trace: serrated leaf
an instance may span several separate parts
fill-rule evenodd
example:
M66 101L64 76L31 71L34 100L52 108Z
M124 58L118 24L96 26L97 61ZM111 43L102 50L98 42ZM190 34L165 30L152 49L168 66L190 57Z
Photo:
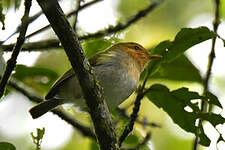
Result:
M6 142L0 142L0 150L16 150L16 148L13 144Z
M193 46L207 40L217 36L206 27L199 27L197 28L184 28L179 32L178 33L175 38L174 41L164 41L158 44L152 52L154 54L158 54L162 56L163 56L163 58L159 60L152 60L149 64L149 68L151 72L151 74L153 74L158 70L161 63L168 63L174 60L181 55L187 50Z
M147 97L158 107L163 109L172 119L172 120L182 128L188 132L191 132L195 134L198 134L200 138L200 144L204 145L205 146L209 146L210 142L209 138L206 136L202 127L200 127L200 133L197 133L198 129L195 125L196 120L200 118L204 120L208 121L215 127L217 126L216 125L225 123L225 118L224 118L220 115L212 113L201 113L199 107L191 102L191 100L202 99L202 100L211 101L210 97L207 97L201 96L196 92L189 91L187 88L181 88L176 90L170 91L166 86L159 84L155 84L150 87L148 94L147 92ZM193 110L189 112L184 109L187 105L188 106ZM215 100L215 97L212 98Z

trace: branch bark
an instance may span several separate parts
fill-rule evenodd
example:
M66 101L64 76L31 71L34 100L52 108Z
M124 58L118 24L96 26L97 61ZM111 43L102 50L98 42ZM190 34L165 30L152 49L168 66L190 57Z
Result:
M92 1L87 3L81 6L77 9L73 11L72 11L65 16L68 18L72 16L75 15L80 11L81 11L86 8L98 2L103 1L101 0L94 0ZM32 33L26 36L26 38L29 38L37 34L46 30L50 28L51 25L49 25L51 24L47 25L40 29L36 31L35 31Z
M206 74L205 78L203 82L204 92L203 90L203 95L208 91L209 81L209 80L211 76L211 72L213 64L215 57L215 45L217 36L212 39L212 44L211 51L209 55L208 61L208 65ZM217 30L220 23L219 16L219 14L220 0L214 0L215 2L215 17L213 23L213 30L217 35ZM201 112L205 113L208 112L208 106L209 104L205 101L202 100L201 103ZM193 146L193 150L197 150L198 148L199 137L198 135L200 131L199 132L199 128L197 131L197 136L195 137ZM199 119L198 125L197 125L198 127L202 126L202 119Z
M25 40L25 35L29 24L28 19L29 21L29 15L31 4L31 0L25 0L24 4L25 8L24 14L21 20L22 22L21 26L21 30L15 46L13 50L13 52L10 59L7 62L7 63L2 79L1 77L0 86L0 98L2 97L4 93L5 87L11 74L15 67L17 62L17 56L18 56L23 44Z
M57 35L62 44L67 55L76 74L80 83L87 105L89 109L90 113L94 126L98 142L100 146L101 150L114 150L118 149L116 137L108 109L106 104L102 95L102 90L96 82L95 78L92 72L92 69L88 61L85 57L82 49L79 43L78 39L68 21L67 21L65 16L57 1L55 0L37 0L38 4L41 6L42 10L46 16L50 23L54 31Z
M97 138L90 128L85 126L81 124L73 118L69 116L59 109L54 109L50 111L52 112L58 116L63 120L65 121L72 126L82 133L82 135L95 139ZM43 100L40 96L36 95L33 91L22 83L12 78L11 78L8 83L7 85L11 87L17 91L21 93L25 96L31 101L37 103L39 103L43 101Z
M154 10L157 6L163 2L163 0L159 1L156 1L151 4L146 8L140 11L129 19L126 23L119 23L113 27L111 26L103 30L98 31L94 33L90 33L86 35L80 36L77 38L80 40L86 40L91 38L95 38L108 35L125 29L127 28L134 23L138 21L145 16ZM23 51L41 51L42 49L47 50L52 49L61 48L59 41L55 39L51 39L53 40L48 40L36 42L32 42L25 44L22 50ZM0 45L0 49L3 49L3 51L11 51L14 44L9 44L11 45ZM25 36L28 38L50 27L50 25L48 25L43 28L30 34L31 35ZM93 0L93 1L82 6L81 6L79 10L81 10L81 8L86 8L83 6L87 6L86 7L96 2L101 1L99 0ZM69 17L76 13L76 11L73 11L66 16Z

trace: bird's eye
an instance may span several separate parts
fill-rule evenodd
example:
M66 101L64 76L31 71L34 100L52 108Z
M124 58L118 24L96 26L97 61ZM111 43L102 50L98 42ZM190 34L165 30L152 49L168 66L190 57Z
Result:
M133 49L137 50L141 50L140 49L138 46L134 46Z

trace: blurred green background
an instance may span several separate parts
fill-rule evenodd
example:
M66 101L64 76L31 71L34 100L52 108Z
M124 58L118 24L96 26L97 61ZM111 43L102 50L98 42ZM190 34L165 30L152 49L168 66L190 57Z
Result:
M182 28L187 27L193 27L205 25L212 29L212 22L214 11L214 0L165 0L151 13L126 29L114 34L105 37L97 38L81 41L87 57L90 57L114 43L122 41L129 41L141 43L146 48L151 49L160 42L164 40L173 40L178 31ZM5 97L0 103L0 141L6 141L15 145L18 150L35 149L30 133L35 131L37 127L40 128L45 127L46 129L42 145L42 149L51 150L89 150L93 150L97 149L96 143L92 140L83 136L69 125L50 113L37 120L33 121L28 113L29 108L35 104L28 100L20 94L8 88L9 93ZM134 136L130 136L127 140L126 147L132 147L143 139L146 133L150 131L152 135L150 142L144 149L151 147L155 150L191 150L193 146L193 141L194 135L186 132L176 125L163 110L158 108L145 98L142 102L139 119L158 124L162 127L160 128L145 126L138 124L135 125ZM57 78L65 71L71 67L62 48L38 53L24 53L20 59L24 59L33 55L38 55L31 66L19 65L14 76L28 86L38 94L44 96ZM153 0L105 0L96 5L81 12L78 18L78 34L85 34L90 31L86 30L95 25L95 29L101 30L111 24L115 24L118 22L125 22L136 13L151 4ZM14 31L9 25L13 18L19 19L23 12L23 1L17 0L2 0L3 13L6 14L5 26L6 30L1 30L0 35L2 36L0 40L3 40ZM194 80L188 79L182 80L174 79L170 76L166 76L160 78L154 77L154 79L148 81L148 85L155 83L160 83L164 84L172 90L184 86L200 93L202 92L202 87L198 79ZM210 42L208 42L207 50L202 52L202 57L197 60L193 56L192 51L187 53L190 60L189 64L199 76L205 74L206 63L198 64L198 61L207 62L207 56L210 49ZM223 92L225 80L222 73L215 72L212 80L216 88L213 88L222 103L224 96ZM75 118L86 125L90 125L90 119L88 115L73 109L70 105L63 108L70 114L75 116ZM68 12L76 6L76 0L65 1L67 0L61 0L60 2L65 12ZM55 37L51 30L28 40L26 42ZM135 95L132 95L126 102L121 105L121 108L126 107L129 114L132 110L132 105ZM221 25L224 29L225 0L221 0ZM31 33L33 28L39 28L43 26L41 21L35 21L30 28ZM31 12L33 15L39 9L37 4L34 0ZM118 126L123 127L128 120L122 119ZM93 20L89 18L88 13L97 16ZM212 150L216 148L215 142L208 149ZM5 59L9 57L9 53L3 55ZM105 14L98 18L98 13ZM8 43L16 41L13 38ZM69 20L73 24L74 18ZM87 21L83 22L82 17ZM109 19L107 14L111 14ZM221 36L225 33L221 31ZM117 129L119 134L121 129ZM201 46L196 48L200 50ZM22 60L20 62L26 65ZM106 21L111 19L111 22Z

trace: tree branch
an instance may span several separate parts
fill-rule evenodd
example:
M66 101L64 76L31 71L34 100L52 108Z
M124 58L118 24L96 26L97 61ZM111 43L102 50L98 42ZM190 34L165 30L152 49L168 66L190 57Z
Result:
M55 50L55 48L62 48L62 46L61 46L59 41L55 39L51 39L49 40L44 40L36 42L34 42L24 43L22 48L21 51L25 51L29 52L34 51L41 51L42 49L46 51L47 50ZM1 49L6 52L10 52L12 51L15 44L11 44L7 45L0 45L0 49Z
M29 13L31 5L31 0L25 0L24 5L25 5L25 9L24 14L21 20L22 21L21 30L15 46L12 54L10 59L7 62L7 64L2 78L0 82L0 98L2 97L4 93L5 87L10 76L13 70L16 65L17 60L16 62L17 56L18 56L23 44L25 40L25 36L28 26Z
M77 8L79 9L77 9L73 11L72 11L65 16L68 18L74 15L75 15L80 11L98 2L103 1L101 0L94 0L92 1L87 3L79 7ZM26 36L26 38L29 38L37 34L46 30L50 28L52 26L49 24L44 27L36 31L35 31L32 33Z
M85 126L81 124L73 118L69 116L63 112L59 109L58 110L57 108L50 111L52 112L71 125L75 128L82 133L82 135L95 139L96 139L95 135L89 127L85 127ZM40 96L36 95L33 91L22 83L18 81L14 80L16 79L11 78L8 83L7 85L13 88L17 91L21 93L25 96L31 101L37 103L39 103L43 101L43 100Z
M138 93L136 97L135 103L134 104L133 111L130 117L130 122L129 120L128 126L127 124L122 134L119 139L119 146L120 148L122 144L126 137L130 134L133 129L134 124L138 116L138 113L140 109L141 101L142 100L144 96L143 91L139 90L141 89L139 87Z
M21 31L22 25L21 23L18 27L17 25L16 31L15 31L9 36L4 40L2 41L0 41L0 45L1 45L11 38L11 37L17 33L19 33ZM27 23L28 21L28 24L32 23L34 21L39 17L41 16L42 12L41 10L40 12L39 12L32 16L28 18Z
M89 109L90 113L94 126L98 142L100 146L101 150L116 150L117 148L116 136L112 124L109 112L106 104L102 95L102 91L96 81L92 73L92 69L84 55L83 51L79 43L78 39L68 21L67 21L65 16L57 1L55 0L36 0L41 7L43 12L46 16L50 23L53 29L57 35L68 57L75 72L77 76L83 92L87 105Z
M74 19L73 28L75 32L76 30L76 28L78 20L78 11L76 11L75 16L74 14ZM82 1L84 0L77 0L76 5L76 10L78 10L80 9L81 5L80 6L81 2Z
M145 90L145 86L149 77L151 73L150 69L149 71L148 69L147 72L145 75L142 85L138 88L137 93L137 94L134 105L133 110L131 115L130 120L128 124L125 128L122 134L119 139L119 147L120 147L127 136L132 132L134 124L138 117L138 113L140 109L141 101L144 97L149 91L149 88ZM154 125L156 125L155 123Z
M215 57L215 45L217 36L212 39L212 44L211 51L209 55L208 62L208 66L205 78L204 77L203 86L204 88L203 95L208 91L209 81L209 80L211 76L211 72L213 64ZM213 29L216 34L217 34L217 30L220 23L219 16L219 14L220 0L215 0L215 17L213 23ZM198 146L199 138L199 134L200 130L198 129L197 129L197 134L194 141L193 150L197 150ZM201 103L201 112L208 112L208 104L207 102L202 100ZM200 127L202 124L202 119L199 119L198 125L196 126Z
M94 33L90 33L86 35L80 36L77 38L80 40L86 40L91 38L95 38L108 35L125 29L127 28L134 23L138 21L154 10L157 6L163 2L163 0L159 1L156 1L151 4L146 8L140 11L129 19L126 23L119 23L115 26L111 26L103 30L98 31ZM29 46L24 45L23 51L32 51L34 48L34 51L38 51L51 49L61 48L61 47L58 40L54 39L55 40L49 40L37 42L33 42L27 43ZM11 51L12 49L12 45L0 45L0 49L3 49L3 51ZM37 34L35 32L31 34L26 37L30 37L33 34ZM51 26L49 24L47 28L47 26L45 27L46 29ZM29 49L28 49L24 47L29 47ZM70 14L66 15L69 16L69 15ZM38 32L40 32L39 30Z

